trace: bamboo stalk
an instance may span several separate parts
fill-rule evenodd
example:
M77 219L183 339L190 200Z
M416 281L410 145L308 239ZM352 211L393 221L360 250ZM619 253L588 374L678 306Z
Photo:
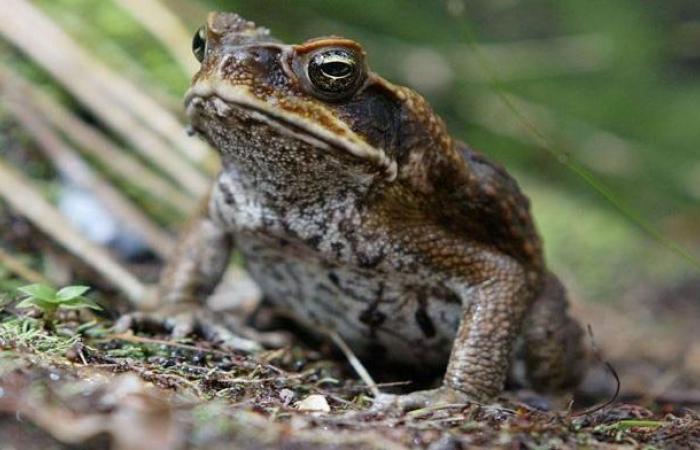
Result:
M33 185L21 175L0 160L0 196L15 210L31 221L34 225L56 241L74 255L86 263L113 285L137 306L146 306L146 288L141 282L116 261L112 257L106 250L89 241L67 223L65 219L55 207L49 203Z
M96 128L79 119L73 112L66 108L47 94L41 91L39 87L28 81L20 75L6 67L0 67L0 88L5 89L10 92L21 92L22 99L43 115L45 119L62 132L73 142L79 146L83 153L87 153L102 163L108 170L172 207L182 214L188 215L196 206L197 202L192 197L181 191L173 184L150 169L144 164L132 156L124 149L114 144L112 140Z
M186 75L191 76L199 69L191 52L191 41L194 30L190 32L178 17L167 7L158 0L115 0L115 2L132 15L146 29L159 40L181 67Z
M76 42L83 43L86 36L100 36L97 40L92 39L89 43L84 44L86 49L120 76L127 79L154 100L163 108L180 119L180 113L183 108L181 95L173 94L156 73L149 70L139 58L138 54L131 53L126 49L122 40L104 31L101 24L96 21L88 14L76 14L74 8L67 8L60 6L49 6L43 1L41 7L47 6L46 13L60 26L63 31L74 38ZM182 82L186 81L188 77L183 74L182 79L177 82L183 92L185 86ZM101 55L109 55L105 58Z
M207 5L199 2L193 2L189 0L161 0L169 9L179 17L181 21L185 22L194 27L198 26L204 23L206 20L207 15L210 10Z
M190 165L183 156L196 161L202 161L208 152L201 142L186 137L183 126L168 112L130 83L90 56L46 16L25 0L4 0L3 8L13 14L0 15L0 33L9 41L25 52L50 73L60 83L97 116L172 178L178 181L197 197L204 195L208 188L209 182L205 176ZM172 152L172 144L179 152Z
M91 192L129 228L141 236L151 249L164 259L168 257L174 248L174 240L169 234L165 232L110 184L80 158L79 154L73 149L64 143L58 135L45 123L40 119L38 114L27 107L17 95L4 91L7 108L19 121L37 143L43 152L64 177L83 189Z

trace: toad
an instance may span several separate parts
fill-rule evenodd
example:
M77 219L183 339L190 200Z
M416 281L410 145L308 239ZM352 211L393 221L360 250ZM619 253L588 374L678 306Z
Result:
M186 96L186 110L193 129L219 151L223 167L200 214L191 221L161 279L159 299L165 311L171 311L176 335L198 328L225 342L237 338L204 309L204 301L220 280L234 248L242 254L246 270L263 291L264 299L313 332L329 328L339 335L360 358L412 365L420 369L446 367L441 387L397 396L383 395L379 403L416 407L441 401L492 401L502 390L509 372L537 390L558 390L578 381L585 359L581 328L567 313L567 299L561 283L545 266L540 239L533 223L528 201L512 177L502 168L451 135L425 99L411 89L390 83L369 68L364 50L357 42L339 37L322 37L291 46L272 37L268 30L231 13L212 13L193 39L193 51L201 65ZM129 316L132 326L139 316Z

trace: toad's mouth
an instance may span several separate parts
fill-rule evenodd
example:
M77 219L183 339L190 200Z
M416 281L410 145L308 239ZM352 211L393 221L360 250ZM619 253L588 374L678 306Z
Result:
M250 93L247 87L220 83L213 83L201 80L192 86L186 95L185 103L187 114L191 121L195 120L199 113L198 111L204 103L211 102L217 114L221 117L227 117L233 114L236 108L244 111L253 119L266 124L280 133L307 143L317 148L330 151L337 151L345 153L362 160L368 161L380 169L388 181L393 181L397 175L397 163L382 150L369 145L356 136L353 132L343 125L342 133L334 132L319 124L311 122L301 117L281 110L264 101L258 99Z

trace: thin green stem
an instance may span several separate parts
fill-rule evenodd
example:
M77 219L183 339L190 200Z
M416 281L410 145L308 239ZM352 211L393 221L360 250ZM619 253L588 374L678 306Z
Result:
M491 88L507 108L535 139L540 147L549 153L558 161L582 179L617 210L624 217L640 229L648 236L686 261L700 272L700 261L675 240L666 236L651 223L645 219L633 208L625 203L609 188L596 178L594 174L578 163L566 152L557 148L548 136L537 127L517 106L507 94L495 69L479 48L473 35L468 28L463 28L467 44L480 65L486 74Z

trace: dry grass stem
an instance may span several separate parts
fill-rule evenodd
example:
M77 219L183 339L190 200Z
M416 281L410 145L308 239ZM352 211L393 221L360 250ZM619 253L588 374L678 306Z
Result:
M0 67L0 85L12 92L20 93L26 103L41 113L42 117L63 133L85 153L99 161L105 168L124 180L139 188L183 214L189 214L196 206L196 200L171 182L151 169L141 161L131 155L123 148L114 143L111 139L98 129L79 118L74 113L44 92L35 84L25 79L18 73L7 67Z
M86 163L81 158L77 152L62 141L60 137L41 119L39 114L27 107L21 95L18 99L16 95L5 90L6 104L11 113L15 116L36 142L42 151L65 178L75 185L92 193L128 228L132 230L141 237L154 252L164 258L168 258L174 247L174 238L156 224L117 189Z
M374 380L364 366L351 349L345 342L338 333L332 330L325 330L326 334L330 337L343 353L348 361L359 376L367 386L374 397L380 396L380 392Z
M144 301L145 287L142 283L115 260L111 256L105 249L90 242L71 226L67 224L66 220L56 208L46 200L43 196L27 179L0 160L0 195L12 208L32 222L39 229L59 243L74 255L90 266L120 291L136 305L142 305Z
M544 134L553 138L556 143L564 143L565 147L575 152L576 158L589 167L599 172L621 177L630 177L635 174L638 168L634 156L644 144L639 143L598 127L580 119L562 118L560 114L543 105L509 94L510 98L536 125ZM517 118L513 116L497 95L488 94L479 96L463 110L466 118L468 108L484 112L470 119L494 134L508 137L528 145L542 146L542 142L531 134Z
M191 76L199 68L190 51L192 34L173 11L158 0L116 0L116 3L127 11L146 29L159 40L179 65L187 76Z
M14 11L11 15L0 15L0 34L26 53L46 70L92 112L146 157L194 195L201 196L208 190L209 182L203 174L190 165L190 161L202 162L208 154L207 147L201 142L186 136L183 125L170 113L128 81L91 56L45 15L26 0L6 0L4 8Z
M40 283L49 285L52 284L45 276L29 267L13 255L0 248L0 264L16 275L28 282L33 283Z

